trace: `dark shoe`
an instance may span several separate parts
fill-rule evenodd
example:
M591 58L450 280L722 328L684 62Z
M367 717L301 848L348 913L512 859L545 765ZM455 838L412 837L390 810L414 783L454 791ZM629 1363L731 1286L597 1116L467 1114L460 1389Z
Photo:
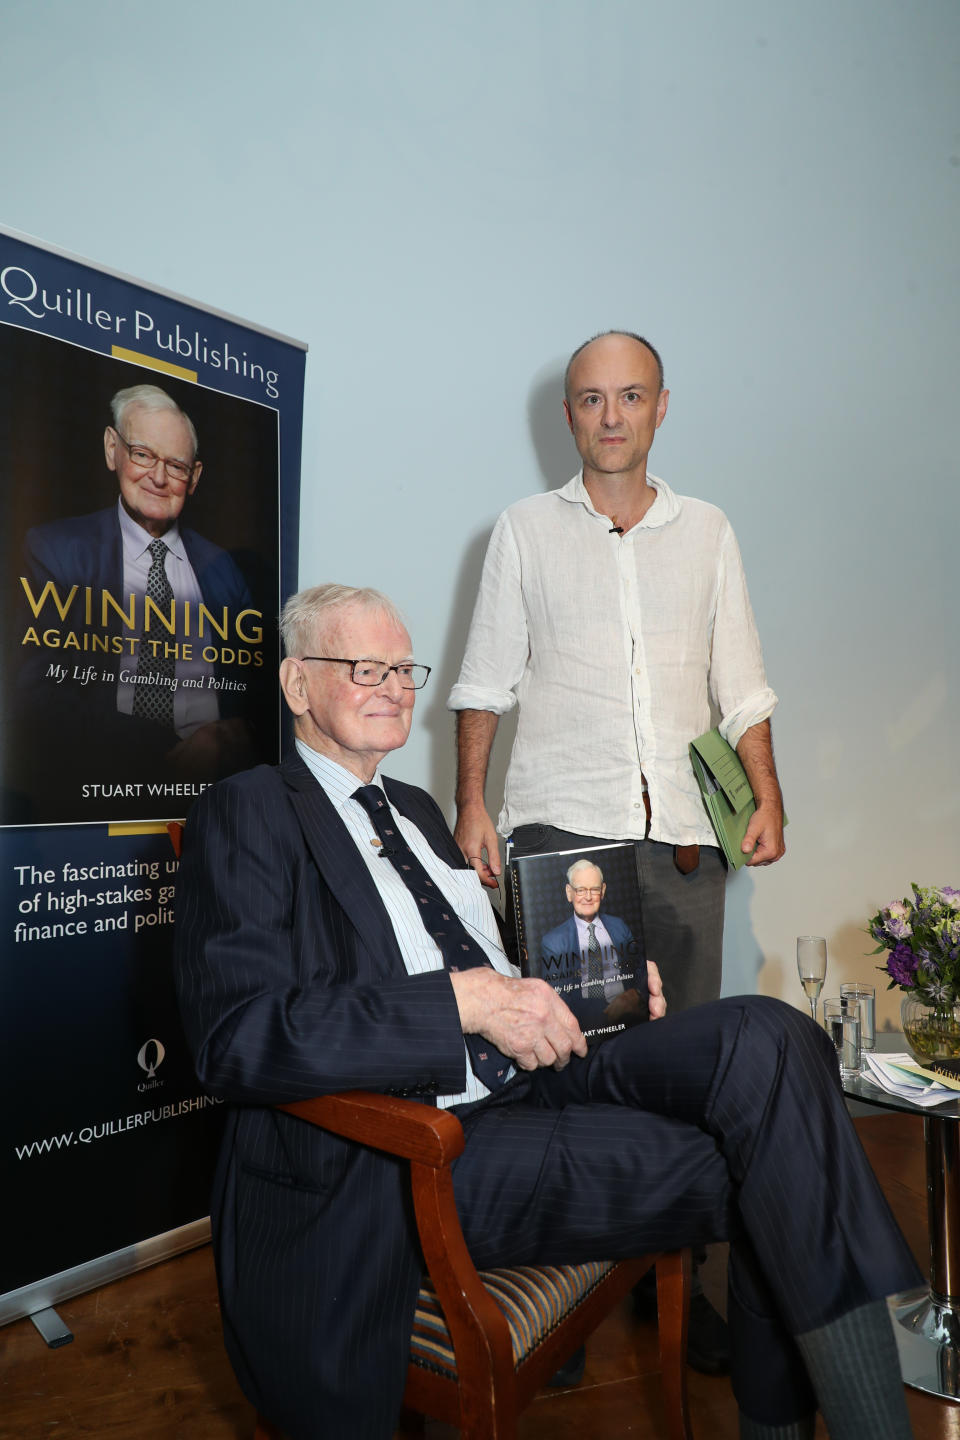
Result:
M726 1322L710 1303L702 1292L691 1298L688 1335L687 1364L701 1374L712 1376L727 1375L730 1370L729 1332Z
M566 1388L578 1385L582 1380L585 1369L585 1347L581 1346L568 1360L550 1379L547 1383L548 1387L555 1388Z

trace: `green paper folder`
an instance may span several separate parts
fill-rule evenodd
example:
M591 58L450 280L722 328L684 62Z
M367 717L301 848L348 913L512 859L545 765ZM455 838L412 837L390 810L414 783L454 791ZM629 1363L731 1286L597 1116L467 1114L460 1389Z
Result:
M733 749L715 728L690 743L690 754L692 765L710 821L729 866L736 871L751 857L741 850L741 844L756 806L752 790L741 762Z

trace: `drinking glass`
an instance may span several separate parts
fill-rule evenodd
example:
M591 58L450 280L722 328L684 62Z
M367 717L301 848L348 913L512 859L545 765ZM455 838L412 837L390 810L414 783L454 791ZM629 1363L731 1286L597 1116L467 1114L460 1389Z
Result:
M834 1045L840 1066L842 1077L847 1080L859 1074L861 1059L860 1034L860 1011L855 997L825 998L823 1004L824 1026Z
M840 988L841 998L847 998L859 1007L860 1021L860 1037L861 1051L866 1052L875 1050L875 987L871 984L853 982L842 984Z
M810 1006L812 1020L817 1021L817 1002L824 982L827 963L827 949L825 937L804 935L797 937L797 967L801 982Z

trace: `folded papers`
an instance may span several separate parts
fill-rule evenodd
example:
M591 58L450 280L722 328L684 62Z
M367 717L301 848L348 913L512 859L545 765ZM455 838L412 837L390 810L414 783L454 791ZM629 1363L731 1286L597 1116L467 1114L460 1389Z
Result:
M890 1094L923 1107L931 1106L960 1099L960 1079L936 1075L920 1067L909 1053L891 1053L880 1056L872 1052L864 1052L863 1058L865 1063L864 1078Z

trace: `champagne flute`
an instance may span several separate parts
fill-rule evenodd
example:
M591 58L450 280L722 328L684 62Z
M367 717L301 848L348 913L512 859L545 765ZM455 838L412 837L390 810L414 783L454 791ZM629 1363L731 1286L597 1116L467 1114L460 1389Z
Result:
M817 1002L824 982L827 962L827 950L826 941L823 936L797 936L797 966L801 982L810 1006L812 1019L817 1022Z

